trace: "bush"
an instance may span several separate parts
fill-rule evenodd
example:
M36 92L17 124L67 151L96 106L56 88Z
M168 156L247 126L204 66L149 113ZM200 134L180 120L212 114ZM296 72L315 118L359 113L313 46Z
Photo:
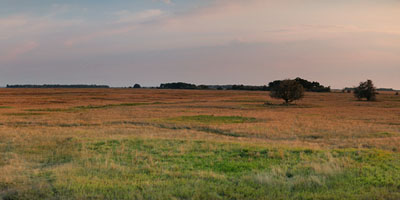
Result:
M209 86L205 85L200 85L196 87L199 89L204 90L208 90L209 88Z
M281 99L285 100L285 103L288 104L296 100L298 100L304 97L304 89L302 85L295 80L291 80L287 79L280 82L280 84L272 88L271 87L271 91L270 96L273 98Z
M133 88L141 88L141 85L139 84L135 84Z
M370 80L365 81L367 82L361 82L359 86L355 88L354 93L355 97L359 99L360 100L366 97L367 101L375 101L376 99L376 93L377 95L376 89L374 86L372 81Z
M399 95L399 92L396 92L395 95Z

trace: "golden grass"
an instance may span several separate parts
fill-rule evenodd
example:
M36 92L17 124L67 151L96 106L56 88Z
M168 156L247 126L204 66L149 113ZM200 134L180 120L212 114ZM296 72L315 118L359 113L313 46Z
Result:
M343 148L354 147L379 148L396 151L400 140L400 97L390 93L383 93L378 96L379 102L368 102L356 101L351 94L337 93L307 93L305 99L292 106L281 106L279 101L270 99L266 92L218 91L143 90L116 89L1 89L0 106L5 108L0 109L1 137L11 137L15 139L34 130L42 134L57 135L57 132L69 132L70 137L97 137L114 131L118 135L123 135L127 132L134 132L141 136L166 137L173 132L194 132L195 137L206 139L210 137L214 139L264 142L278 144L297 144L315 146L326 148ZM210 128L240 135L240 138L228 138L212 132L184 129L198 123L189 120L173 121L167 119L178 119L184 116L201 116L204 115L227 116L235 116L258 119L255 123L208 123L203 126ZM272 101L273 105L263 103ZM182 139L188 136L184 133ZM73 134L79 132L86 134Z
M111 160L106 160L103 166L92 166L97 162L89 162L90 159L103 159L103 157L94 157L88 149L92 143L101 140L118 140L139 138L144 139L178 139L192 141L216 141L227 144L234 143L255 146L302 148L325 150L346 148L365 149L379 149L392 152L400 152L400 96L396 96L392 93L379 93L377 102L356 101L350 93L306 93L305 99L292 106L281 106L281 101L270 98L267 92L222 91L122 89L0 89L0 173L0 197L3 191L32 189L30 185L34 184L41 190L52 187L60 181L50 182L51 178L33 183L29 177L34 176L43 176L38 163L52 169L55 174L74 174L74 163L68 162L74 157L80 157L86 167L100 169L105 168L124 172L124 167ZM329 161L323 163L315 162L303 163L304 167L310 168L319 174L330 175L341 172L349 160L343 160L327 155ZM247 178L261 184L273 184L280 180L284 182L286 178L278 178L285 172L280 168L267 173L257 174ZM324 184L325 179L309 176L294 180L293 185L307 183L319 185ZM213 172L197 171L192 176L224 178L224 174L217 174ZM205 121L185 120L187 116L220 116L216 122L212 118ZM152 157L148 155L135 155L147 158L146 170L155 170L156 163L152 163ZM256 119L239 123L231 123L223 117L241 117L238 119ZM88 184L96 181L77 176L64 178L78 179ZM284 152L270 152L270 157L284 157ZM172 170L164 172L173 176L178 176L180 172ZM188 149L180 145L179 153L185 154ZM125 154L124 146L115 153ZM83 145L83 147L70 148L75 145Z

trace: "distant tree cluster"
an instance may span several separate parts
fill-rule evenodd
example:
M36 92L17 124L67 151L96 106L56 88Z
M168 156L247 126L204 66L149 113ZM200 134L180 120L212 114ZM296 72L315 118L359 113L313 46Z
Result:
M330 87L326 87L322 85L318 82L312 81L314 82L310 82L310 81L297 77L299 78L293 79L297 82L302 85L305 91L314 92L331 92L331 88ZM268 85L268 86L270 89L275 88L281 84L282 80L277 80L272 82L271 81Z
M297 77L299 78L294 79L294 81L295 81L302 85L305 91L312 92L331 92L331 88L330 87L326 87L315 81L311 82L310 81ZM268 86L264 85L265 86L252 86L238 85L234 85L229 89L236 90L245 90L264 91L271 91L275 88L279 86L284 80L276 80L269 83Z
M23 85L8 85L5 87L10 88L111 88L107 85L87 85L83 84L69 85L51 84L37 85L25 84Z
M231 90L241 90L256 91L267 91L269 89L266 85L262 86L256 86L240 85L232 85Z
M351 88L347 87L343 89L342 92L345 93L345 92L350 93L356 89L353 87Z
M198 86L194 84L186 83L182 82L166 83L161 84L159 88L162 89L200 89L205 90L209 89L224 90L235 90L258 91L270 91L280 85L280 83L284 80L277 80L272 82L270 82L267 87L267 85L260 86L248 85L242 85L244 84L238 85L200 85ZM330 87L326 87L317 82L311 82L304 79L298 78L295 79L295 81L302 85L305 91L314 92L330 92L331 88Z
M269 87L265 86L259 86L239 85L197 85L188 83L178 82L176 83L165 83L161 84L159 88L162 89L191 89L208 90L212 89L217 90L239 90L258 91L267 91Z
M173 83L167 83L161 84L159 88L162 89L198 89L198 87L194 84L185 83L181 82L177 82Z
M304 97L304 91L307 87L310 88L315 88L324 87L319 85L319 83L313 82L311 83L299 78L292 80L289 79L280 81L275 81L270 83L269 86L271 89L270 96L273 98L283 99L287 105L288 104L296 100L298 100ZM377 90L371 80L369 80L360 83L358 87L352 88L346 88L341 92L349 92L354 91L354 96L360 100L365 98L368 101L375 101L376 99ZM395 94L398 95L398 93ZM392 91L394 90L389 90Z
M395 90L392 88L379 88L375 90L380 91L394 92Z
M200 85L196 87L198 88L197 89L205 90L210 89L210 87L206 85Z

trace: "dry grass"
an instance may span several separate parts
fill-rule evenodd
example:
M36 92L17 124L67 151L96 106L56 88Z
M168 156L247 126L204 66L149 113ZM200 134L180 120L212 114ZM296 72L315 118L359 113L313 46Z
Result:
M188 117L204 116L239 117L259 120L251 123L221 123L208 121L204 126L221 131L236 133L242 137L240 140L253 140L277 143L286 143L336 148L362 147L373 148L379 148L396 151L400 140L400 97L390 93L379 94L379 102L363 102L354 100L351 94L335 93L308 93L305 99L292 106L281 106L279 101L270 99L265 92L209 91L150 90L105 89L4 89L0 91L0 106L5 107L0 110L1 133L6 133L18 131L29 131L35 129L45 133L55 129L62 131L74 130L88 133L96 130L103 132L111 130L120 129L124 132L131 129L142 129L146 132L150 129L161 129L180 130L195 124L200 125L193 120L167 120ZM9 134L1 134L1 137L13 137ZM204 134L204 139L208 138L210 134ZM273 105L263 104L271 101Z
M288 181L288 168L277 166L266 172L259 172L244 176L243 180L262 185L281 184L283 188L309 187L318 187L326 184L329 177L343 173L353 161L348 157L334 157L331 152L340 149L375 149L398 155L400 140L400 96L396 96L392 93L382 93L378 95L378 102L356 101L350 93L307 93L305 99L292 106L282 106L280 101L270 99L266 92L227 91L207 91L124 89L0 89L0 96L0 194L14 195L20 198L39 197L47 198L46 193L52 193L65 181L72 183L78 182L94 188L79 189L74 186L61 186L77 193L76 198L108 198L104 196L85 196L85 192L95 190L96 181L88 176L80 176L82 167L99 171L108 170L120 173L129 171L129 167L117 162L113 157L117 156L126 159L123 155L132 153L128 144L122 143L118 150L104 149L105 155L93 150L92 145L99 141L150 140L185 140L189 145L178 145L176 151L168 150L165 156L184 155L188 153L193 141L206 141L220 144L229 150L231 143L258 148L276 148L277 150L268 153L271 159L284 159L286 150L293 148L303 148L326 152L323 159L307 160L296 164L304 168L311 169L314 175L302 175ZM176 177L186 176L185 172L172 169L165 170L157 168L158 157L148 152L137 152L129 162L144 165L136 170ZM227 180L226 174L208 170L189 172L200 179ZM132 180L128 178L107 183L121 185ZM217 151L220 145L198 147ZM202 190L196 194L201 199ZM145 181L139 184L151 184Z

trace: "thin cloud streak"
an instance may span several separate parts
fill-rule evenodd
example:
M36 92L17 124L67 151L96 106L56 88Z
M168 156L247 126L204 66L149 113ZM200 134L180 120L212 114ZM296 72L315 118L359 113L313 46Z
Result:
M21 58L19 57L37 48L39 45L38 43L34 41L29 41L31 42L26 42L10 48L9 50L3 53L0 57L0 61L5 61L5 62L14 60L19 59Z
M400 35L400 25L394 24L388 29L389 25L381 24L379 17L373 21L380 22L363 27L358 25L360 20L356 18L352 18L349 13L343 13L349 15L348 22L337 21L330 19L330 24L324 24L324 20L316 20L311 16L304 19L295 15L296 6L288 6L286 0L279 3L272 1L257 0L241 1L236 0L226 1L218 1L211 6L191 11L183 14L177 13L171 15L160 17L164 11L158 10L148 10L141 13L131 13L127 11L119 11L120 18L116 22L130 22L135 24L116 26L107 26L102 30L96 30L105 34L99 33L85 34L88 35L96 35L113 36L132 31L131 34L144 35L149 34L149 41L156 41L163 44L169 41L174 41L169 44L171 48L194 46L198 46L224 44L237 40L243 42L281 42L314 39L329 39L356 32L374 32L388 34ZM288 13L294 13L294 15L288 14L282 14L274 12L277 8L286 9ZM151 19L151 23L139 24L143 19ZM128 40L134 40L134 38L125 38ZM318 11L315 15L324 12ZM325 18L332 18L332 16L328 16ZM356 12L351 15L358 15ZM274 19L277 15L279 19ZM192 37L192 40L188 40L188 38ZM181 41L175 39L182 38ZM133 26L138 28L131 28Z

